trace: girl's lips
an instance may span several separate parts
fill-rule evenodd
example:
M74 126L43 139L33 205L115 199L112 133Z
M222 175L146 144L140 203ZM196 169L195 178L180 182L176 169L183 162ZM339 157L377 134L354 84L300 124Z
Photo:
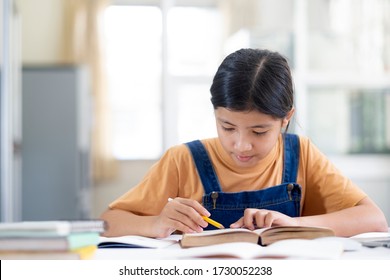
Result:
M244 162L248 162L251 158L252 160L252 156L246 156L236 155L236 157L239 161Z

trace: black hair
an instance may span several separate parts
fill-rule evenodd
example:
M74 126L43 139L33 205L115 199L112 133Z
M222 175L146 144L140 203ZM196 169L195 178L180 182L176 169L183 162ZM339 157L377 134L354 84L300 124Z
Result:
M221 107L234 111L249 111L256 110L262 113L278 118L284 118L293 107L294 100L293 93L293 83L290 69L286 58L276 52L272 52L268 50L252 49L240 49L226 57L219 67L215 75L210 89L211 95L211 99L214 109Z

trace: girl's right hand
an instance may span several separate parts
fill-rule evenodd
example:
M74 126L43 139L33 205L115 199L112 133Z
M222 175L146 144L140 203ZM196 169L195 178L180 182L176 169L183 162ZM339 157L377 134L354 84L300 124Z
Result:
M186 233L202 232L204 227L207 227L208 223L203 220L202 216L210 216L210 214L200 203L196 201L191 199L181 198L176 198L174 199L170 199L161 212L156 218L154 226L155 231L154 235L158 238L163 238L168 236L174 232L178 231Z

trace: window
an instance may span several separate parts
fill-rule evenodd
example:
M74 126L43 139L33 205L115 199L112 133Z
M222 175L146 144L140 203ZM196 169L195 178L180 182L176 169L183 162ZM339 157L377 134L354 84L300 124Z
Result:
M308 129L308 133L313 141L325 152L329 154L345 154L368 153L376 154L390 152L390 131L388 127L390 122L390 90L340 87L322 87L320 88L309 88L308 101L310 105L308 109L308 114L310 118Z
M213 0L159 1L155 0L145 1L149 6L136 6L144 1L121 0L129 5L114 5L107 9L106 17L107 51L114 129L114 154L119 159L156 159L170 146L199 138L216 136L215 125L209 92L213 76L222 59L229 53L243 47L266 48L279 52L287 57L292 67L296 91L296 125L290 131L308 135L320 149L329 154L370 153L388 153L390 149L390 109L389 98L390 82L389 78L390 60L390 0L298 0L221 1Z
M115 157L119 159L140 158L150 159L156 158L161 154L162 148L161 103L161 83L162 59L161 55L162 49L161 43L162 29L161 25L162 17L160 8L151 6L117 6L113 5L106 10L105 17L106 51L110 104L113 113L112 117L113 123L113 152Z
M306 122L307 133L318 146L325 152L329 154L372 153L390 153L390 92L390 56L389 31L390 1L366 1L335 0L327 1L316 0L308 2L308 30L307 34L308 56L307 75L305 79L307 91L307 110L309 117Z
M219 15L215 7L206 6L198 7L170 7L166 14L167 35L163 35L163 12L159 6L112 5L107 10L105 16L105 31L106 37L110 104L113 114L114 148L114 156L119 159L154 159L160 157L163 150L173 145L198 138L216 136L214 120L209 91L212 77L222 57L220 45L221 28Z

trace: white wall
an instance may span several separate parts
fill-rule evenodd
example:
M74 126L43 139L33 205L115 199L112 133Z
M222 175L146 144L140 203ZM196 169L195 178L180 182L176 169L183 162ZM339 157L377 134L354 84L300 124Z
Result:
M375 201L385 214L389 223L390 223L390 205L389 201L390 195L390 174L389 170L390 166L390 157L387 155L352 155L348 156L334 156L330 158L337 167L348 177L364 191L366 192L371 199Z
M22 60L23 64L54 64L61 63L62 59L62 49L63 39L62 37L64 28L63 23L64 0L18 0L17 4L22 21Z
M126 192L140 181L155 161L149 161L145 160L143 161L126 161L119 165L119 171L118 177L113 181L101 183L93 187L92 204L92 217L98 217L108 206L108 204Z

